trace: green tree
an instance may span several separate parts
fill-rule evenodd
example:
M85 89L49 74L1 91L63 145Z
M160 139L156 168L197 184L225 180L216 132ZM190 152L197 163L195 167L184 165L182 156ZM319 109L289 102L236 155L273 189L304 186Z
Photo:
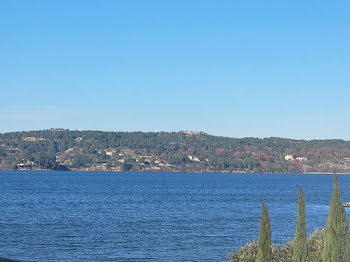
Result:
M270 220L267 207L263 201L261 201L262 207L262 215L260 220L260 224L258 242L258 250L257 255L256 262L270 262L272 258L272 246L271 235Z
M333 179L334 189L331 201L328 219L326 225L325 234L326 232L325 238L323 254L323 262L337 262L350 261L350 257L348 257L349 235L348 226L348 222L344 208L341 200L337 178L337 177L334 173Z
M126 159L122 164L121 168L123 172L124 171L130 171L132 168L132 164L128 163L128 162Z
M295 262L305 262L307 258L307 246L306 225L305 204L305 198L302 192L302 190L299 186L298 193L298 213L296 227L295 240L294 238L293 256L292 261Z
M50 169L54 170L58 169L59 165L56 161L56 156L51 154L46 154L42 152L34 156L34 162L41 167L46 169Z

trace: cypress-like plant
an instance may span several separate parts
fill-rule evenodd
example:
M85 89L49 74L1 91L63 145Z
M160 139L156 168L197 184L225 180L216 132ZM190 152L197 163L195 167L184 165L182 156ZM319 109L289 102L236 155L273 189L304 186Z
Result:
M271 235L270 220L267 207L266 207L265 203L261 200L262 208L262 215L260 220L260 224L258 242L258 250L257 255L256 262L271 262L272 258L272 246Z
M307 259L307 246L306 225L305 204L305 198L302 192L302 190L299 186L298 193L298 213L296 226L296 230L293 248L293 254L292 261L295 262L305 262Z
M341 200L337 178L335 173L333 177L334 188L330 206L329 214L328 219L326 225L324 248L323 253L323 262L339 262L350 261L348 246L349 246L349 240L348 222L344 208Z
M344 256L344 260L345 262L349 262L350 260L350 234L348 234L346 238L345 247Z

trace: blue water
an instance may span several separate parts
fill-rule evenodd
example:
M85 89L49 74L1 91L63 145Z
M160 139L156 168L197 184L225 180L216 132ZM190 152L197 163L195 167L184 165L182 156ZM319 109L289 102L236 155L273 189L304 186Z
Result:
M308 233L312 232L314 227L323 228L327 217L332 188L332 175L263 175L229 174L123 173L64 172L18 172L0 171L0 256L27 261L217 261L227 261L227 256L231 249L237 247L246 242L257 238L261 208L259 198L263 198L269 208L274 243L282 243L294 236L296 216L297 185L301 185L306 196ZM338 175L343 201L350 201L350 176Z

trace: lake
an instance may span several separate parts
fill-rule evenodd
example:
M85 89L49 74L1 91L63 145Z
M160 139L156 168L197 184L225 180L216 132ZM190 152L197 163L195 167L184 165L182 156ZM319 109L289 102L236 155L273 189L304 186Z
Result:
M251 174L193 174L171 173L110 173L88 172L30 172L0 171L0 256L27 261L217 261L227 261L230 250L257 238L261 210L260 197L266 202L269 210L274 243L283 243L294 236L297 208L297 185L302 186L306 198L306 206L308 234L315 228L325 227L333 187L331 175L273 175ZM338 179L343 201L350 201L350 176L339 174Z

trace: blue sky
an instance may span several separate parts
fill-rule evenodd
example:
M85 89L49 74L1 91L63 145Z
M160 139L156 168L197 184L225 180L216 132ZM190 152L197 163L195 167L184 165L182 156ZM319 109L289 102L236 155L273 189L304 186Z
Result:
M163 131L196 130L216 135L235 137L268 137L273 136L310 139L339 138L350 140L350 73L350 32L349 1L129 1L16 1L0 2L0 132L43 129L58 127L81 130L142 131Z

